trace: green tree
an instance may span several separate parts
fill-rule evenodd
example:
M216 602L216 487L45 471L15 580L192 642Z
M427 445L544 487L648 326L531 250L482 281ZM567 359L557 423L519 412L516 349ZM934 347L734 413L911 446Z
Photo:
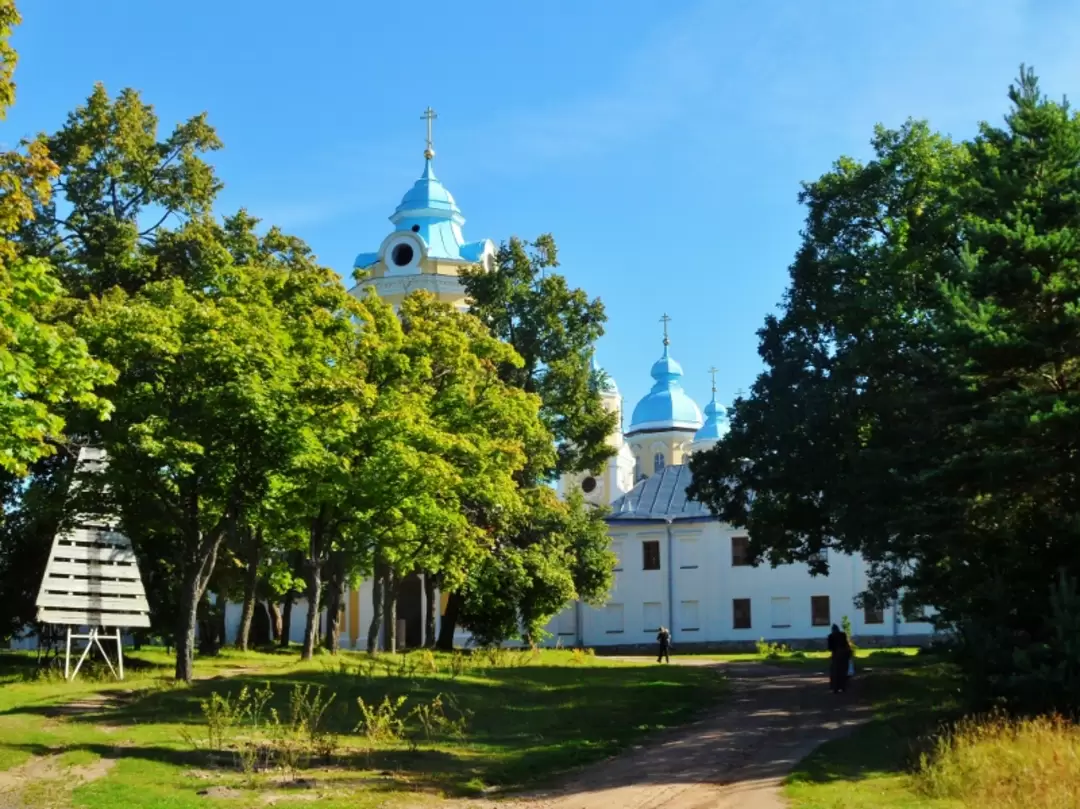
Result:
M177 678L191 681L197 611L227 532L241 524L245 514L265 498L271 475L296 452L296 421L303 416L295 394L299 376L288 327L261 270L228 264L228 251L204 243L199 253L222 263L214 286L191 291L178 279L149 283L132 296L117 288L87 304L77 323L96 355L107 358L119 371L118 381L106 390L117 408L99 437L111 460L104 480L123 523L140 552L156 557L164 548L176 549L180 589L177 620Z
M610 582L613 561L604 553L582 553L579 557L565 550L567 523L590 528L577 536L598 536L603 526L598 515L586 516L580 507L574 516L551 504L543 491L532 491L561 474L598 469L615 451L606 440L618 427L615 415L604 408L591 362L596 340L601 336L606 318L602 303L569 286L564 276L552 271L558 267L557 248L551 235L543 235L531 244L515 238L500 247L495 265L490 271L475 267L462 273L472 312L498 337L511 345L522 362L500 364L498 373L507 384L540 396L540 417L555 441L556 453L545 461L537 453L516 477L523 492L524 509L512 523L513 529L503 527L494 555L459 590L452 590L443 619L439 645L449 649L458 620L491 643L522 632L531 636L576 593L592 600L592 581ZM541 541L535 525L548 525L553 533ZM553 543L546 557L543 541Z
M541 641L544 626L572 599L579 598L592 605L605 602L613 582L615 557L612 552L603 513L586 505L578 493L564 503L548 487L536 487L523 492L523 507L498 544L499 552L484 557L466 581L460 621L481 645L494 645L520 634L529 643Z
M62 129L51 135L40 135L34 146L45 149L60 168L51 179L53 194L38 200L35 218L20 234L24 252L45 259L55 267L67 289L76 297L100 296L117 285L132 294L145 283L166 278L179 267L176 262L159 262L162 251L154 249L165 224L179 225L207 217L221 184L202 154L221 148L220 141L203 113L180 124L164 139L159 139L157 114L133 89L125 89L112 101L102 84L97 84L87 102L71 113Z
M499 248L494 267L489 271L479 267L461 272L471 311L496 336L511 345L523 362L501 364L499 373L506 382L541 397L541 417L556 441L558 451L553 463L547 468L531 467L529 484L551 479L560 474L598 469L615 452L605 441L618 426L613 415L603 407L590 365L596 341L603 335L604 307L599 299L590 300L583 290L570 288L564 276L552 271L559 266L554 238L546 233L531 243L514 238Z
M21 254L11 235L34 223L35 207L50 204L50 183L59 171L42 143L27 143L23 152L10 151L0 154L0 469L24 476L35 461L54 452L56 444L64 440L65 421L63 407L76 405L99 417L108 415L108 403L96 395L95 387L110 380L111 368L87 355L86 346L58 316L65 294L50 265L42 259ZM21 21L13 1L0 2L0 120L14 100L15 87L12 78L18 56L10 43L11 29Z
M1080 297L1080 119L1065 106L1042 97L1031 71L1024 71L1009 95L1014 107L1001 128L983 124L977 137L958 145L917 124L876 134L874 160L864 165L846 159L802 193L808 221L781 316L768 319L759 336L766 367L749 396L734 403L731 431L715 449L690 461L695 475L691 493L733 524L749 527L754 553L775 562L805 560L825 545L863 554L872 567L868 598L881 603L903 596L907 606L932 605L940 624L983 639L967 670L985 685L1007 682L1025 655L1042 656L1048 671L1066 658L1046 651L1056 642L1049 597L1062 569L1074 575L1080 566L1073 441L1080 405L1076 360L1080 327L1075 301Z

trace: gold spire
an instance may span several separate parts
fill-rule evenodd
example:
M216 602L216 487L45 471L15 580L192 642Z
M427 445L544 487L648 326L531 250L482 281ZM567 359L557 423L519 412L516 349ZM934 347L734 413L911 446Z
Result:
M420 119L426 120L427 129L426 148L424 154L426 159L430 160L434 157L435 153L433 146L433 121L437 116L436 112L429 106L424 112Z

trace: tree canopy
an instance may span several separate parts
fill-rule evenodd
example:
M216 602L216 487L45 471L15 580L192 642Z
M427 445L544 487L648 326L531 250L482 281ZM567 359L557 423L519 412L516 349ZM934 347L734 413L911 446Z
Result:
M1080 116L1040 94L1033 72L1025 70L1008 94L1013 107L1002 126L982 124L977 136L960 144L935 134L922 122L875 133L873 159L864 164L847 158L802 191L808 219L780 314L768 317L758 336L766 370L731 410L731 430L715 449L692 459L692 494L735 525L749 527L753 554L774 563L806 561L823 571L814 554L826 547L863 554L872 569L866 599L881 604L901 596L908 605L933 606L939 624L983 640L967 661L974 678L1001 688L1019 676L1014 650L1029 650L1028 673L1063 657L1053 604L1067 600L1059 576L1080 574L1074 435L1080 426L1080 378L1076 362L1080 324Z
M19 565L35 566L73 505L66 498L74 449L85 444L104 448L110 462L87 490L113 511L136 547L151 603L152 631L177 647L176 677L191 680L196 632L203 652L217 647L225 599L244 599L239 645L247 646L258 596L286 599L281 624L300 592L309 601L303 656L316 651L319 612L326 607L331 651L335 648L338 608L346 584L372 573L383 591L376 608L392 608L402 579L422 573L427 588L479 595L482 581L502 591L490 614L471 603L468 618L493 641L524 631L531 637L570 597L600 598L610 584L612 564L601 520L579 500L560 504L546 485L553 474L594 468L607 459L614 418L602 407L588 359L602 330L603 306L548 270L558 265L552 238L503 245L495 273L466 275L476 308L466 315L421 293L407 297L399 315L374 295L354 298L301 240L260 223L245 210L220 218L212 210L222 184L207 157L222 145L204 113L161 133L155 110L130 88L111 96L100 83L55 133L39 135L0 164L0 380L0 504L0 582L15 582ZM33 594L22 586L0 619L7 632L23 627L33 613ZM5 36L18 17L9 3L1 3L4 49L0 101L10 101L11 52ZM434 598L429 596L429 638L434 636ZM67 440L72 452L48 455Z
M41 142L25 143L23 150L0 153L0 469L24 476L35 461L54 452L63 439L66 423L62 409L73 404L100 417L108 416L109 404L95 393L96 386L112 378L109 366L89 356L85 344L58 315L65 293L46 260L20 252L11 235L34 224L36 208L50 204L51 183L59 169ZM0 1L0 120L14 100L15 88L12 78L18 57L10 43L11 30L20 20L13 3Z

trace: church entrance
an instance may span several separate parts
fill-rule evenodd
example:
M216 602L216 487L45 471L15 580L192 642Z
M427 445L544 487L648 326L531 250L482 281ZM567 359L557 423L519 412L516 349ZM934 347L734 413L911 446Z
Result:
M423 593L422 581L418 574L414 574L402 580L398 588L397 603L397 643L400 648L419 648L423 642L423 611L422 607Z

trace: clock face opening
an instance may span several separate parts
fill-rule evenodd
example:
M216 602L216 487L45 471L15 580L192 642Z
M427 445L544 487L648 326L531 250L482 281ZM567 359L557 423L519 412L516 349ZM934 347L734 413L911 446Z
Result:
M406 243L402 243L395 246L391 252L391 260L397 267L404 267L409 265L412 261L415 254L412 246Z
M585 478L581 483L581 487L584 493L588 494L593 492L597 486L597 482L595 478L590 476Z

